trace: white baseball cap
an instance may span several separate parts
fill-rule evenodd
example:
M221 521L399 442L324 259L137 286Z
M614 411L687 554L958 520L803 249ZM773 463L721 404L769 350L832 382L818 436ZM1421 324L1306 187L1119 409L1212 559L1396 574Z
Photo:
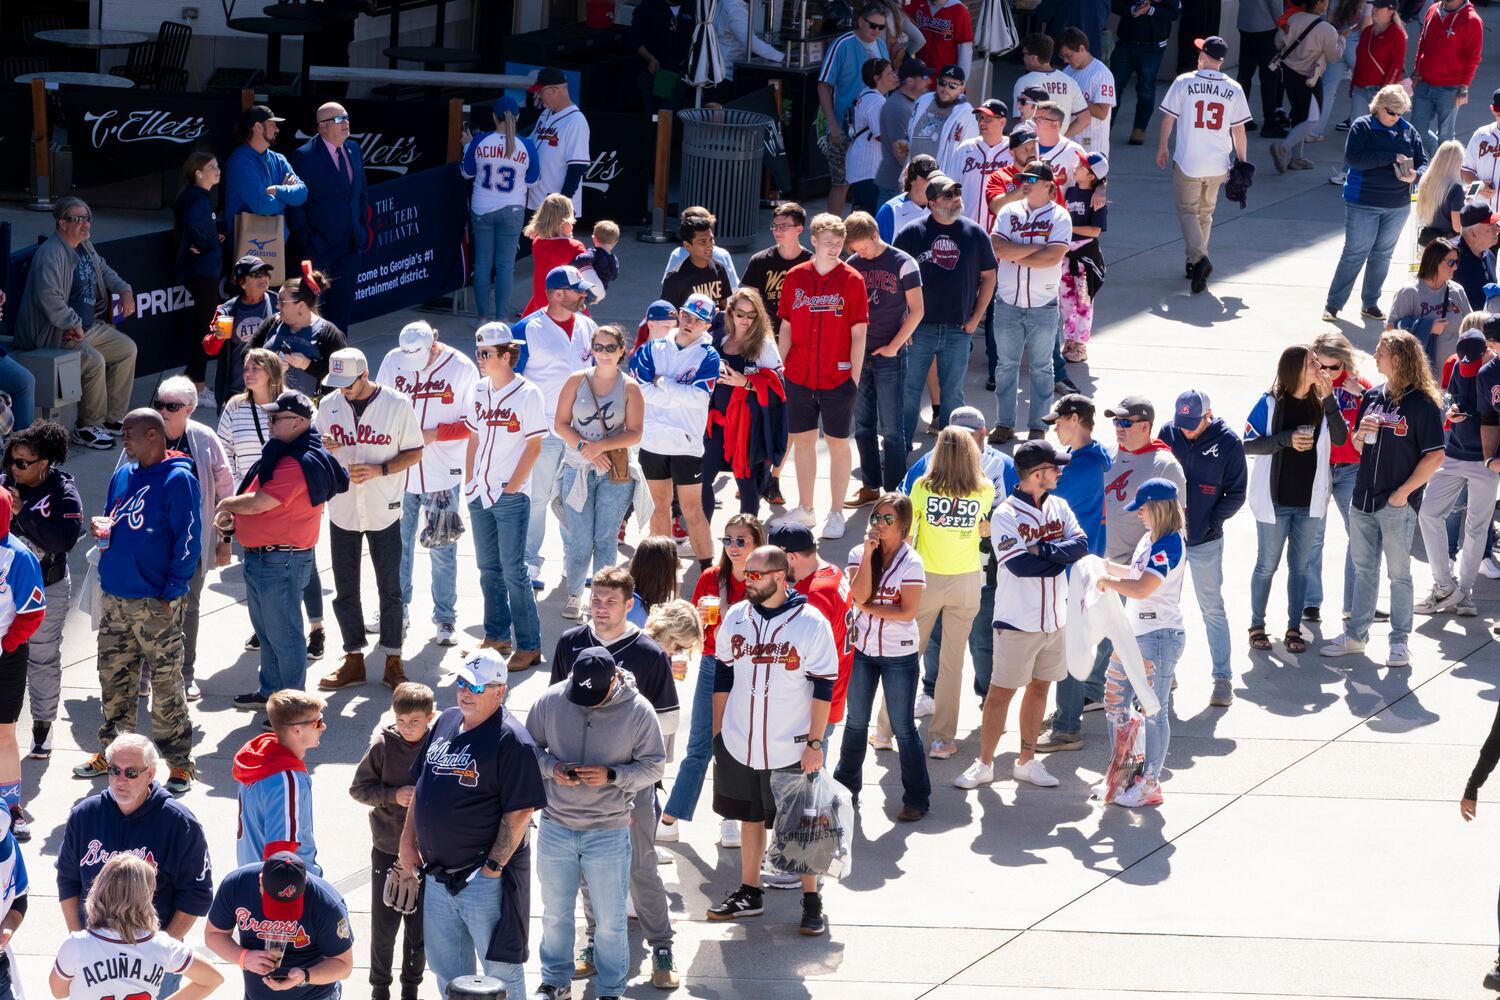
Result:
M322 381L323 385L334 389L347 387L353 384L361 374L368 372L368 362L363 352L356 348L346 347L336 351L330 356L328 373Z
M397 359L397 364L402 370L414 372L422 370L426 365L430 356L431 349L436 339L436 331L429 323L419 320L408 324L400 331L398 345L400 353Z
M506 684L508 680L508 673L506 661L497 650L483 647L464 654L453 666L450 677L460 678L473 685Z
M501 346L517 342L509 326L503 322L491 321L480 326L475 334L475 342L477 347L492 346Z

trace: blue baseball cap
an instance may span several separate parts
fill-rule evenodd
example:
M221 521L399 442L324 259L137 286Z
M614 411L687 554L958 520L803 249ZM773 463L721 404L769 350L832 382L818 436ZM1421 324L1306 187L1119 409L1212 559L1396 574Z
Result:
M703 293L696 293L689 296L678 313L687 313L706 323L712 323L717 313L717 308L713 300Z
M562 289L567 289L578 292L591 293L593 288L582 276L578 269L570 265L561 265L551 269L548 273L545 280L545 287L547 291Z
M1204 391L1190 389L1179 395L1174 406L1173 425L1181 429L1195 429L1211 407L1210 399Z
M1471 330L1459 336L1456 347L1459 372L1466 377L1474 377L1487 358L1488 346L1484 333L1479 330Z
M645 317L648 322L655 321L674 320L677 315L677 310L671 303L665 300L660 299L653 302L648 306Z
M520 115L520 108L514 100L506 96L502 96L495 101L492 107L492 113L497 118L502 118L507 114L516 115Z
M1148 480L1141 484L1137 491L1134 499L1125 506L1127 511L1136 511L1149 501L1177 500L1179 495L1178 489L1175 483L1168 479L1157 477Z
M801 523L788 519L783 519L776 522L771 528L767 537L768 544L778 547L789 553L800 552L817 552L817 543L812 531Z

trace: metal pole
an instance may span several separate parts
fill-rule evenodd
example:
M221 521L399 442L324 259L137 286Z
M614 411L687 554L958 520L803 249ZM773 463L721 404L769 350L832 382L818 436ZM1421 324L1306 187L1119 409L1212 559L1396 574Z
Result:
M653 204L650 229L638 231L637 238L640 242L658 244L676 242L675 238L666 233L665 224L667 206L671 148L672 112L664 109L656 113L657 128Z

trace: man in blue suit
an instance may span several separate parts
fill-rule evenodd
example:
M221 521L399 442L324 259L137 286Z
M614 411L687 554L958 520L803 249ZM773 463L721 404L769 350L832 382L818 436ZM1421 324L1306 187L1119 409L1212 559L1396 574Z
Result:
M367 190L360 146L350 139L349 114L339 103L326 103L317 110L317 134L295 150L290 159L297 174L307 186L308 196L303 205L288 208L287 216L300 252L333 280L321 296L320 314L348 335L361 250L366 246Z

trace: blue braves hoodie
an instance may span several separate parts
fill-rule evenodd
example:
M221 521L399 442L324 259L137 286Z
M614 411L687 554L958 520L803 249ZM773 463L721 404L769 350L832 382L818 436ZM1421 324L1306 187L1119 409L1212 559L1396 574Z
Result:
M80 920L88 891L110 857L120 853L134 854L151 864L156 872L156 888L152 903L164 928L178 911L200 916L207 914L212 900L213 884L209 853L204 831L192 812L154 781L144 801L130 815L123 814L109 788L76 803L71 809L56 863L59 900L77 898Z
M1112 467L1113 459L1098 441L1090 440L1086 446L1069 451L1070 463L1063 468L1055 493L1068 503L1088 539L1088 554L1104 556L1106 546L1106 533L1104 529L1104 474Z
M109 546L101 551L98 571L103 592L124 599L158 598L169 601L185 595L198 566L202 533L200 491L191 457L170 451L162 461L144 469L134 462L121 466L111 478L105 505L106 514L113 519Z
M1159 437L1168 444L1183 470L1186 481L1185 508L1187 519L1187 545L1191 547L1223 537L1222 525L1245 504L1248 483L1247 462L1243 442L1224 420L1215 418L1196 439L1189 440L1175 425L1169 424L1161 429Z

